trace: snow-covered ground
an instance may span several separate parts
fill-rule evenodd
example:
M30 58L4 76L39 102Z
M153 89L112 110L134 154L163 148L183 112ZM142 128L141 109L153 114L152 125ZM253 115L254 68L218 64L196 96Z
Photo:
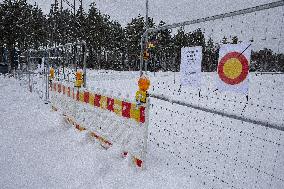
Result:
M26 86L19 86L20 82L13 79L6 79L0 77L0 100L1 113L0 134L1 152L0 159L1 169L0 188L217 188L270 188L279 189L284 188L284 133L281 131L212 114L151 98L147 167L146 171L138 171L129 166L129 161L120 157L119 147L115 146L107 150L102 149L95 141L89 139L85 133L80 133L64 124L58 112L52 112L49 105L45 105L36 93L29 93ZM201 90L188 87L180 87L178 73L150 73L152 86L150 92L204 107L283 126L284 120L283 101L283 75L250 75L250 87L248 99L242 94L216 91L214 80L217 74L203 74L202 79L202 85ZM137 82L138 72L88 71L88 89L132 100L137 89Z
M194 181L189 179L182 173L174 170L170 170L162 164L155 161L149 160L147 170L141 172L130 166L128 160L120 158L120 153L115 146L106 151L94 141L88 138L84 132L80 133L73 128L67 126L63 123L62 118L58 113L51 111L50 105L45 105L36 93L29 93L26 88L20 86L20 82L12 78L8 79L1 76L0 79L0 140L0 189L37 188L144 188L199 188Z

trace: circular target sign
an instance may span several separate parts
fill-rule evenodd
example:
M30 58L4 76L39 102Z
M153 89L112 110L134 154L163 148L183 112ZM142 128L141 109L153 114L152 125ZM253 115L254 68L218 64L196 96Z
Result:
M247 58L242 54L238 52L231 52L229 53L228 53L221 59L219 64L218 67L218 74L221 80L227 84L231 85L235 85L240 83L245 80L249 72L249 64Z

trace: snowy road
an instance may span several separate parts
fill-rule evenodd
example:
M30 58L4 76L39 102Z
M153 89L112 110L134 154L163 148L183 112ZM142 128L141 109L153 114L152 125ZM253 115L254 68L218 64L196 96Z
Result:
M142 172L136 170L128 165L128 161L120 158L118 150L114 147L108 151L104 150L97 144L88 138L85 133L79 133L63 124L61 118L57 112L52 112L49 105L45 105L37 95L29 93L24 87L20 87L19 82L13 79L5 79L0 76L0 152L0 189L25 188L131 188L192 188L199 188L191 183L185 175L172 171L167 170L152 157L148 164L150 168ZM154 156L158 155L153 152L150 153Z

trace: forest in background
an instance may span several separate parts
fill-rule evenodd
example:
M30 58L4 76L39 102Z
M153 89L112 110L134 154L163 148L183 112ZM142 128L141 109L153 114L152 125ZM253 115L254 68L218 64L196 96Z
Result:
M8 61L11 68L15 67L13 60L16 47L21 52L31 49L35 49L58 46L83 40L86 41L88 51L87 64L88 68L101 69L126 70L139 70L140 52L140 39L145 30L145 19L140 14L124 27L116 21L114 21L107 15L101 13L94 3L90 5L89 9L86 11L80 6L75 15L68 9L60 8L58 4L52 4L49 14L45 15L41 9L36 5L28 4L25 0L17 1L5 0L0 5L0 42L1 52L6 47L8 54ZM180 59L180 52L182 47L191 46L203 46L202 71L207 72L217 71L218 57L220 45L230 43L234 44L239 43L238 37L234 36L230 38L225 35L221 42L217 42L210 38L206 40L201 28L187 33L183 28L179 28L174 34L171 30L166 30L153 34L149 34L149 41L155 44L154 48L149 49L150 57L147 68L151 71L179 71ZM250 69L253 71L277 71L284 72L284 54L279 54L274 52L270 49L263 47L262 50L252 52ZM150 28L165 25L166 23L162 21L155 23L152 18L148 18Z

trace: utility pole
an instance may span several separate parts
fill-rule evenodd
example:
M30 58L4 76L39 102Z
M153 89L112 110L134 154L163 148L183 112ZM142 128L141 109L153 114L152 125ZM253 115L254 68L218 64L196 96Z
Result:
M145 21L146 25L146 30L147 30L149 26L148 21L148 14L149 8L149 4L148 0L146 0L146 23Z
M53 26L52 37L52 41L51 39L52 43L51 45L52 47L54 43L56 47L56 40L55 36L57 25L56 26L58 19L57 21L57 17L58 7L59 9L58 4L58 0L54 0L54 5L53 16L52 14L53 18Z
M80 8L82 12L83 9L83 0L79 0L80 4Z
M73 7L74 5L73 9L74 13L74 18L76 15L76 0L74 0L74 4Z
M72 45L73 55L73 65L75 65L75 70L77 71L76 55L76 45L74 45L73 47ZM73 7L74 21L76 24L76 0L74 0L73 3ZM76 37L74 37L74 42L76 42Z
M63 7L63 0L61 0L60 11L62 15Z
M150 1L146 0L146 16L145 20L146 19L145 23L146 27L146 31L148 30L149 26L148 20L149 22L148 17L149 6L149 2ZM148 46L147 48L148 42L148 33L147 31L145 38L145 49L147 52L148 48L147 50ZM147 75L147 68L148 60L145 60L145 71Z

